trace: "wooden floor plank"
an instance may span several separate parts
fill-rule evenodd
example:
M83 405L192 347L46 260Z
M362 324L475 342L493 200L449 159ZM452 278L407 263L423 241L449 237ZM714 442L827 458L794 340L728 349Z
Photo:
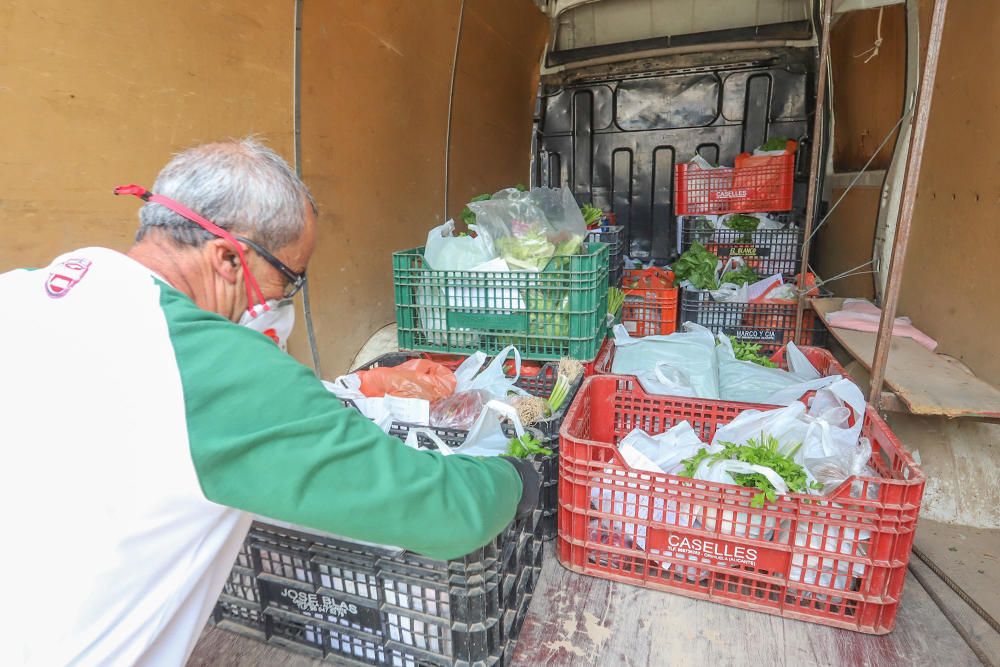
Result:
M952 667L972 667L981 663L914 578L908 577L894 632L878 637L743 610L573 573L559 565L550 542L546 547L544 567L513 657L512 666L552 665L557 666L593 665L746 667L832 667L909 667L915 665L948 665ZM207 627L187 667L317 667L326 663L213 627Z
M915 545L991 616L1000 620L1000 530L949 525L921 518L915 538Z
M1000 418L1000 390L970 374L958 364L944 356L936 354L911 339L897 336L891 339L890 351L884 381L898 396L912 414L957 417ZM852 356L870 370L874 354L876 334L845 329L830 326L826 316L841 309L843 298L812 299L812 306L834 336Z
M514 665L710 665L714 667L768 664L774 667L827 666L832 665L886 667L941 664L971 666L980 664L973 651L964 643L916 580L908 578L894 633L877 637L738 609L579 575L563 569L550 551L514 656Z

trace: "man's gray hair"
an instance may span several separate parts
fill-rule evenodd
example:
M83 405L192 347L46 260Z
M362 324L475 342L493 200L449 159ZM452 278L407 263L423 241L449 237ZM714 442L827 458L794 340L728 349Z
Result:
M201 145L179 153L160 171L151 192L176 200L226 230L249 237L273 252L300 238L303 230L308 206L316 213L316 204L307 188L279 155L253 138ZM147 203L140 209L140 226L135 241L141 241L151 228L161 229L178 243L197 247L216 236L159 203Z

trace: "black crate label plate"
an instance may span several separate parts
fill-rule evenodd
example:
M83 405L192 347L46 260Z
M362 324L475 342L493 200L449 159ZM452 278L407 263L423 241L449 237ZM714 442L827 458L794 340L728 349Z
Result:
M784 331L779 329L764 329L742 328L737 328L730 332L739 342L764 343L782 343L784 336Z
M771 248L767 246L763 246L744 244L726 245L719 245L712 248L716 255L720 257L728 257L732 256L758 258L766 258L771 256Z
M332 596L324 593L316 593L267 581L259 581L260 587L267 600L305 614L312 615L318 613L356 623L362 627L375 628L381 627L381 615L378 609L361 605L347 597Z

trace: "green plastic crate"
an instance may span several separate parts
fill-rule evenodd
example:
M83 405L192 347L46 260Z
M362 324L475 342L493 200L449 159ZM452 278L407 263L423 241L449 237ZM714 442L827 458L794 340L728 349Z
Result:
M608 247L605 243L586 243L582 254L554 257L542 272L505 272L437 271L429 269L423 259L423 247L393 253L393 274L399 349L468 354L481 350L493 355L508 345L516 345L523 358L540 360L567 357L588 361L595 358L607 329Z

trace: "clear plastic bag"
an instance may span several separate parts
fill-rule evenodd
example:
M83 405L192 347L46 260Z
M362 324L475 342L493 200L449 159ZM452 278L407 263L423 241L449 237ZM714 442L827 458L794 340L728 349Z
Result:
M542 271L554 256L575 254L587 233L583 217L571 192L567 189L536 188L525 192L514 189L501 190L489 200L469 203L469 207L476 216L476 232L489 244L495 255L504 258L513 270Z
M467 430L473 426L489 399L488 395L478 390L460 392L434 402L430 407L429 420L432 427Z

